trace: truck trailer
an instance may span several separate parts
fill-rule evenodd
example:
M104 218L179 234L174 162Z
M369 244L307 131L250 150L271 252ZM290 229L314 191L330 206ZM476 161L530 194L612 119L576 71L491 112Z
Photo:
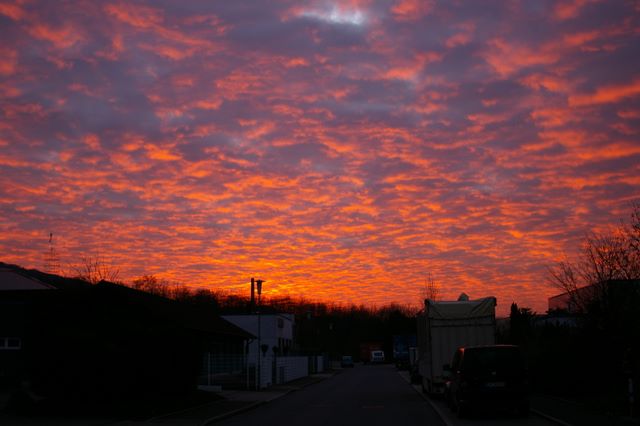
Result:
M459 347L470 346L490 345L495 344L496 325L495 316L496 297L487 297L475 300L469 300L463 293L458 301L437 301L426 299L424 310L417 318L418 358L418 371L423 391L432 395L442 395L444 391L443 365L450 363L455 352Z
M405 334L403 335L393 335L393 359L395 364L398 369L404 370L408 370L410 367L410 348L416 347L416 334Z

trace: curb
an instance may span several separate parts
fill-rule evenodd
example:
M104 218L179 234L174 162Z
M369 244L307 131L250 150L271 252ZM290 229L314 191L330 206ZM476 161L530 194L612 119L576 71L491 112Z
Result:
M270 401L258 401L251 403L244 407L224 413L210 418L205 420L201 424L201 426L206 426L212 423L214 423L222 420L253 409L261 405L268 403Z
M215 404L222 402L223 401L220 400L208 402L194 406L167 413L156 416L151 417L145 420L146 422L150 422L179 414L210 405Z
M536 409L530 408L530 412L538 416L558 424L562 426L574 426L570 423L568 423L559 419L549 415Z
M310 386L331 378L338 373L332 373L331 376L319 379L305 384L299 387L293 388L287 390L281 394L270 399L262 401L258 401L251 403L246 406L215 416L205 420L201 424L201 426L205 426L242 413L256 408L262 405L265 405L273 401L283 397L293 392L295 392Z

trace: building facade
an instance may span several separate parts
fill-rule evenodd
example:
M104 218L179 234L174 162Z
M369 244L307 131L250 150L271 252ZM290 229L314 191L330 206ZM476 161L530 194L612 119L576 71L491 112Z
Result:
M308 375L310 360L307 356L293 356L292 351L294 343L295 316L292 314L279 313L275 314L225 315L224 319L257 337L247 343L246 354L248 376L251 382L247 387L265 388L275 384L284 383Z

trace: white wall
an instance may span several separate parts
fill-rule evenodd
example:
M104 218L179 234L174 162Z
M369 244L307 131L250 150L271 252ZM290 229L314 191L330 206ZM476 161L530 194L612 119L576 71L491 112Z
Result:
M224 315L224 319L256 336L248 345L247 360L249 366L260 366L261 388L273 385L273 362L274 358L273 347L281 346L283 339L288 342L289 347L293 347L293 329L295 318L293 314L266 314L259 317L255 315ZM276 357L279 366L281 359L304 358L305 362L304 374L297 361L292 364L286 361L282 361L285 368L285 382L308 375L307 357L288 357L281 354ZM268 345L268 350L264 355L258 345ZM278 368L276 378L280 380L280 372ZM260 333L260 343L257 337Z
M317 373L322 373L324 370L324 358L322 355L318 355L320 356L317 356Z
M227 315L223 316L224 319L253 334L257 337L249 343L249 349L248 356L249 362L258 362L257 357L259 349L259 344L268 346L267 356L273 355L272 347L278 347L284 340L288 342L289 347L293 347L293 328L295 320L293 314L267 314L261 315L259 319L257 315ZM282 327L277 326L280 320ZM261 339L258 343L258 335ZM260 327L257 326L260 322ZM259 327L260 333L258 331Z
M278 383L285 383L299 378L309 376L308 367L308 357L304 356L293 356L291 357L278 357L276 361L277 369L277 379Z
M284 356L275 357L272 355L267 355L262 357L260 368L261 388L267 388L273 385L286 383L309 375L309 358L306 356L292 356L282 357ZM275 359L276 369L275 382L273 375L273 365ZM249 362L250 367L256 366L255 360Z

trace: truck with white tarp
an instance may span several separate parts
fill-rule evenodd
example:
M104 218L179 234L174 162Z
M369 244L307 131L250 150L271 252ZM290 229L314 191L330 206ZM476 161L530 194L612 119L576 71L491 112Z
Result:
M423 391L433 395L444 393L443 365L450 363L453 355L458 348L468 346L490 345L495 344L496 325L495 316L496 297L487 297L475 300L471 300L463 293L457 301L436 301L426 298L424 311L417 318L418 364L418 371L421 378Z

